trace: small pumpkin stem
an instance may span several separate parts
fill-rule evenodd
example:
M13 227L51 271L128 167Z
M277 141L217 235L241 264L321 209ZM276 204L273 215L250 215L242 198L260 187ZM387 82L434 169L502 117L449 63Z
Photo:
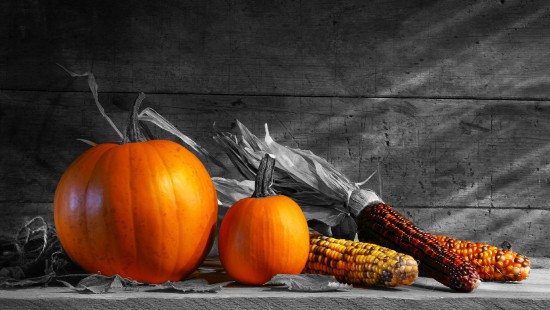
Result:
M139 109L141 104L145 98L145 93L140 93L132 107L132 111L130 112L128 125L127 125L123 140L122 139L122 144L137 142L141 142L148 141L148 138L144 134L141 128L140 123L138 119Z
M275 157L270 154L266 154L260 163L256 177L255 182L255 188L254 192L251 197L256 198L260 198L273 196L277 195L271 187L273 180L273 175L275 164Z

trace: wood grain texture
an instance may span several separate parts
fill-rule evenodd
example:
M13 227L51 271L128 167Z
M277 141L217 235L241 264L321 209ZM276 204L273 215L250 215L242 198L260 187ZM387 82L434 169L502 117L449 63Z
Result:
M358 309L365 308L365 304L368 303L369 308L375 309L380 308L389 309L396 308L436 310L444 308L461 309L495 308L516 309L547 309L550 305L550 300L533 300L504 298L500 299L491 299L475 298L460 300L453 298L418 300L405 299L353 298L326 296L311 298L296 298L289 296L284 298L258 298L248 297L216 299L192 298L179 299L155 298L111 299L90 299L86 300L63 298L47 300L33 300L1 299L0 309L12 310L23 309L48 309L73 308L87 310L103 309L107 310L134 309L138 308L187 309L264 309L268 308L306 310L313 308L318 308L322 305L321 309L336 309L341 308Z
M152 107L224 162L230 163L211 138L215 132L212 126L215 122L220 130L231 131L237 118L257 135L263 138L265 122L269 125L273 137L285 145L307 149L327 159L354 181L363 180L379 167L383 198L397 205L412 206L449 206L462 207L548 209L550 181L548 152L550 139L550 102L516 102L487 100L389 99L213 96L209 95L154 95L148 95L145 104ZM8 182L1 183L0 201L51 201L56 182L70 162L88 147L75 139L83 138L98 142L116 141L118 137L97 111L90 94L62 92L7 92L2 93L2 131L8 134L1 136L4 177ZM109 94L99 96L106 110L121 129L127 117L127 111L137 94ZM213 175L237 176L210 164L209 168ZM380 183L375 179L366 185L380 191ZM169 134L154 130L158 137L170 138Z
M117 92L243 94L313 96L519 98L549 99L547 67L550 63L550 4L544 0L434 1L411 2L402 0L380 1L300 1L284 0L259 4L253 1L151 1L79 1L78 5L66 0L47 1L13 0L0 3L0 39L9 43L0 47L0 89L33 90L85 90L74 83L69 87L63 73L54 64L61 63L77 71L92 71L104 79L103 90Z
M313 309L443 309L547 309L550 305L550 298L547 293L550 285L547 280L550 273L549 269L532 269L530 277L526 280L519 283L505 283L483 282L477 289L470 293L458 294L432 279L420 276L413 285L394 288L366 288L356 287L351 290L319 293L287 291L279 288L230 284L217 293L187 293L161 292L141 287L137 290L110 292L106 294L80 294L63 287L32 288L16 290L4 290L0 296L0 309L43 309L47 308L108 309L133 309L137 308L168 309ZM217 283L211 273L197 276ZM220 275L223 281L227 280L227 275Z

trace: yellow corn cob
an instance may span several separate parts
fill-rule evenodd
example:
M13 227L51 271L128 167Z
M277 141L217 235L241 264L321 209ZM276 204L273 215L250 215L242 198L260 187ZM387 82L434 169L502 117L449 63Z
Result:
M409 255L403 254L387 248L373 244L342 239L336 239L317 234L313 234L310 239L310 251L307 264L303 272L320 274L333 275L338 280L342 282L364 286L375 286L392 287L412 284L418 276L418 265L415 259Z
M508 281L520 281L528 277L530 270L530 259L513 251L501 249L495 246L463 240L454 239L446 236L435 236L440 243L458 254L465 260L469 262L476 267L481 279L485 281L497 281L501 282Z

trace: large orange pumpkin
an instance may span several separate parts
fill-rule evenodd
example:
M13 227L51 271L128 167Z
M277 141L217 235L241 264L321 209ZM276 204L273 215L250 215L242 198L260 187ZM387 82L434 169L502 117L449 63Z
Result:
M61 244L71 259L89 272L111 275L117 274L139 281L154 283L180 280L195 270L209 252L215 235L218 205L214 186L207 171L199 159L185 148L174 142L163 140L142 141L137 124L137 104L131 121L134 125L123 144L100 144L87 151L75 160L65 172L58 184L54 199L54 219Z
M224 217L220 229L218 239L218 248L221 263L228 274L237 281L245 284L260 285L265 283L277 274L296 274L302 271L307 261L309 250L309 232L306 219L300 207L291 199L285 196L275 194L270 188L275 160L267 154L260 165L256 181L255 191L251 198L245 198L235 203L228 211Z

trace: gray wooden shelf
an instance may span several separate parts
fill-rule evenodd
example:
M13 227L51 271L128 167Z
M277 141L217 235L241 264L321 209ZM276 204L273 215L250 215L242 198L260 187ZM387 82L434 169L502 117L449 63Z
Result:
M517 283L501 283L483 282L477 289L470 293L456 293L429 278L421 277L411 286L387 289L381 288L355 288L350 291L319 293L309 293L291 292L272 287L255 287L232 285L216 293L177 293L140 290L108 293L97 295L76 293L65 287L31 288L8 290L0 290L0 309L44 309L48 308L79 309L178 309L211 308L224 309L228 308L249 309L318 309L366 308L397 309L401 308L412 309L492 309L498 308L507 309L550 309L550 270L548 266L549 259L535 259L530 276L527 280ZM214 273L206 273L202 276L212 282L227 280L227 276Z

